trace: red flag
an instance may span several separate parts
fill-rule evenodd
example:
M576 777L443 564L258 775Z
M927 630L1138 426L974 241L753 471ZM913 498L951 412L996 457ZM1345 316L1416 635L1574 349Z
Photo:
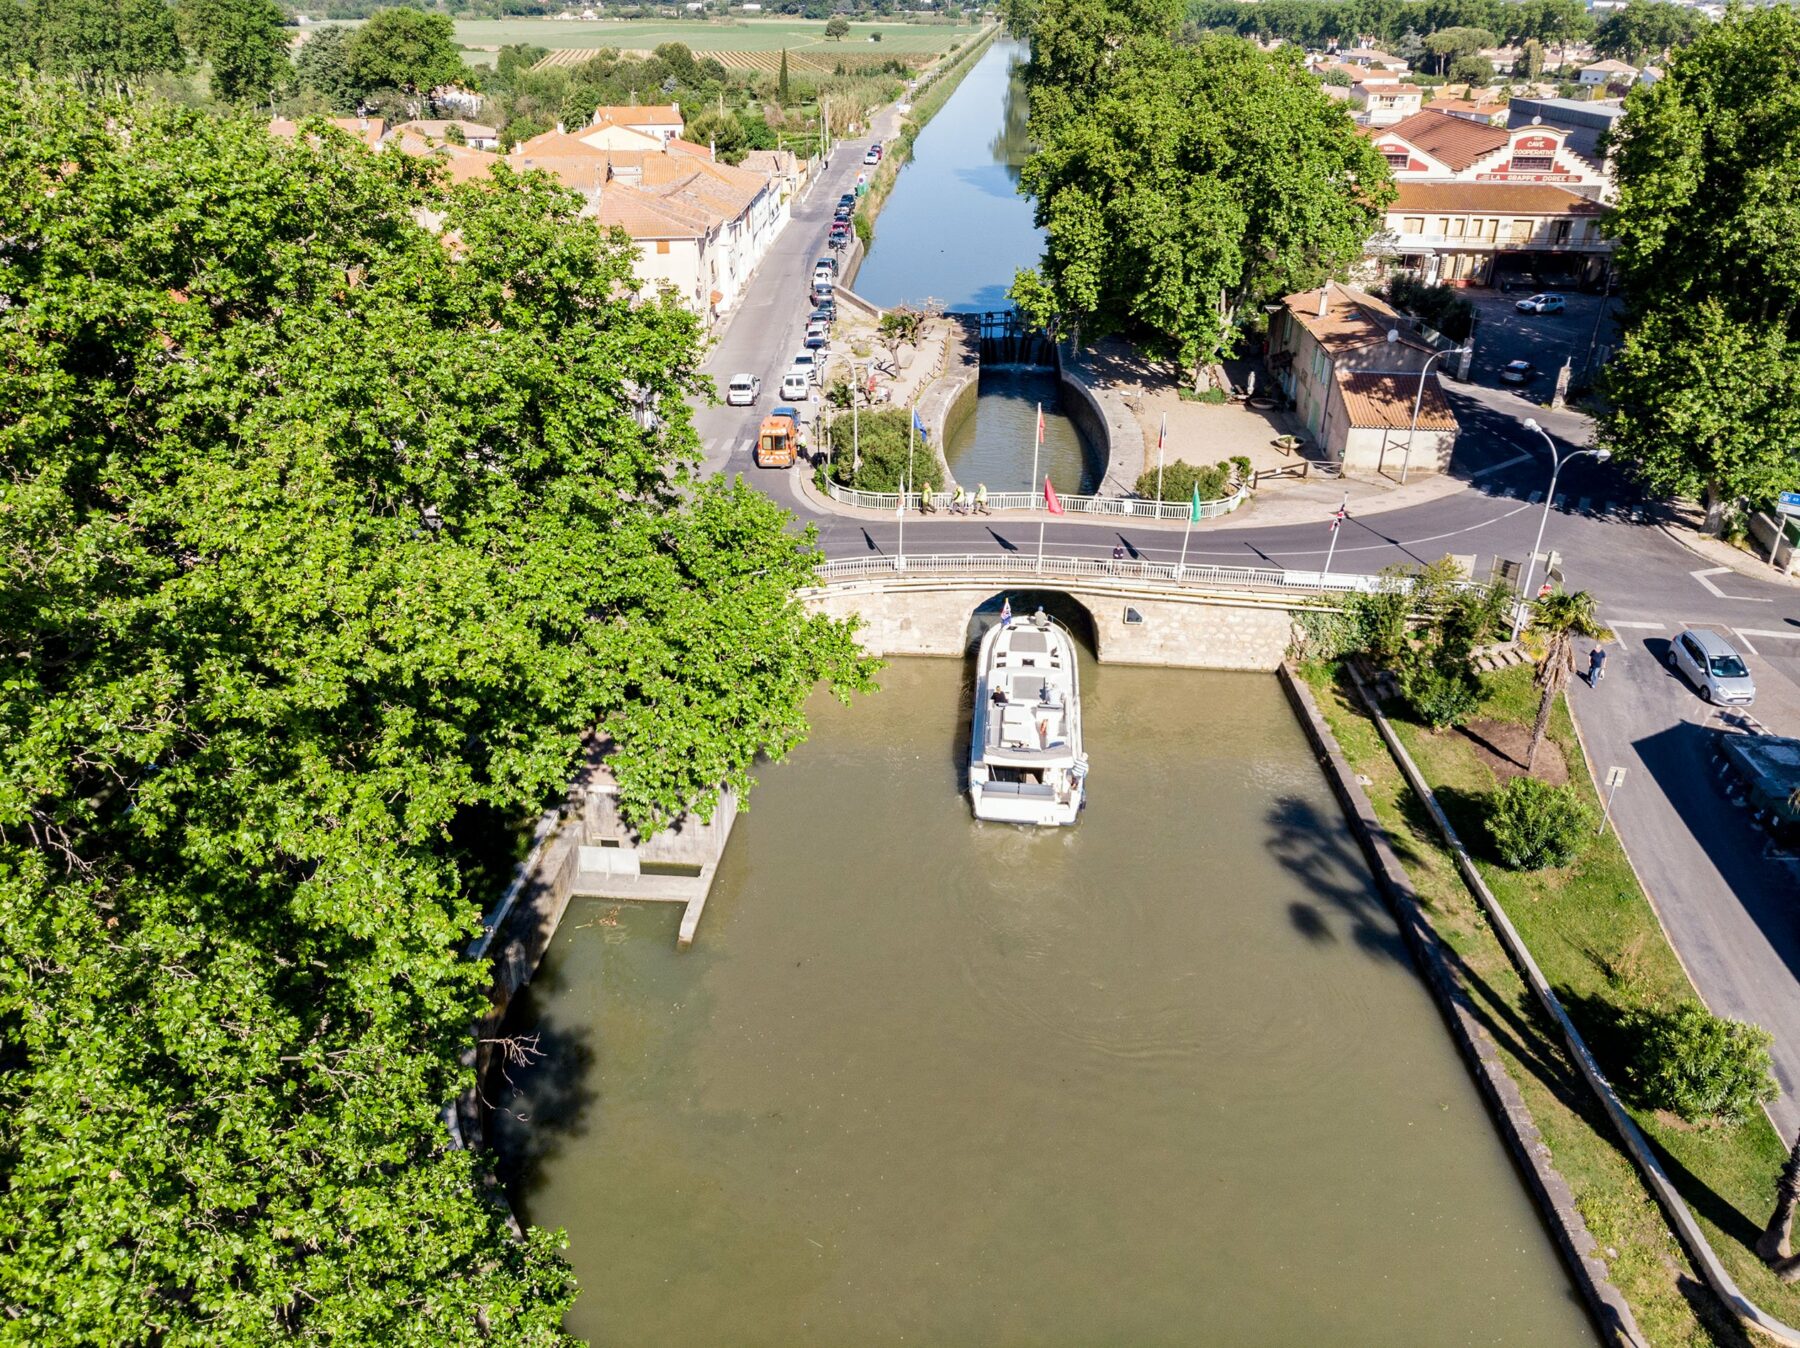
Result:
M1063 509L1053 487L1050 476L1046 474L1044 484L1045 504L1050 514L1060 515L1064 513Z
M1041 405L1039 404L1037 410L1036 437L1038 445L1043 444L1045 432L1045 423Z

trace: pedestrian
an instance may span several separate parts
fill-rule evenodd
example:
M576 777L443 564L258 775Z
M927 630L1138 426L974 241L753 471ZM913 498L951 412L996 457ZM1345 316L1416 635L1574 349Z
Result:
M991 515L988 505L988 494L985 483L978 483L975 498L975 513L982 515Z
M1040 603L1031 617L1030 621L1032 625L1040 631L1047 630L1050 621Z
M1126 550L1122 544L1115 544L1112 550L1110 572L1115 575L1119 573L1121 563L1127 558Z
M1586 679L1590 687L1595 687L1603 677L1606 659L1606 652L1602 646L1597 645L1591 650Z
M967 500L964 488L959 483L955 488L948 512L955 515L967 515L969 511Z
M928 479L922 485L919 502L919 509L921 514L935 513L935 508L931 502L932 492L932 485Z

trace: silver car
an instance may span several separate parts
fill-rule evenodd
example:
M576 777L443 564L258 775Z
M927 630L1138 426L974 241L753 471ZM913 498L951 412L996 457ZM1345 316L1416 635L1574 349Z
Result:
M1709 703L1724 705L1751 705L1756 697L1752 675L1741 657L1722 637L1707 629L1690 629L1679 634L1672 642L1668 658L1671 667L1683 675Z

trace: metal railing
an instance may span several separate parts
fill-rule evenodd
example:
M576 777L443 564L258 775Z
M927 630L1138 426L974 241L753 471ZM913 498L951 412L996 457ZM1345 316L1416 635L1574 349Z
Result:
M922 553L899 556L876 555L826 561L816 569L822 583L919 575L938 575L1048 577L1151 583L1175 588L1223 587L1330 593L1375 593L1387 590L1410 591L1413 582L1406 578L1268 568L1248 568L1125 559L1121 560L999 552L971 554Z
M1089 515L1182 521L1189 517L1190 503L1151 500L1146 498L1078 495L1058 497L1066 515ZM827 479L826 492L833 500L854 507L898 513L902 492L871 492L844 486ZM1033 491L989 493L987 504L990 511L1025 511L1042 510L1042 494ZM1231 513L1250 497L1249 487L1245 485L1228 497L1200 503L1200 519L1212 519ZM949 492L933 491L929 496L935 512L947 513L953 496ZM904 494L906 511L918 511L921 492L908 492ZM972 497L964 502L972 508Z

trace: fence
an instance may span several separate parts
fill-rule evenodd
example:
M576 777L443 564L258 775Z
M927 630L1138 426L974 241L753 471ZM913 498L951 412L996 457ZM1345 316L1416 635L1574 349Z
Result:
M1059 496L1065 514L1183 521L1189 518L1190 503L1149 500L1141 497L1079 496ZM922 493L870 492L843 486L827 479L826 492L834 501L855 507L898 513L904 494L906 511L918 511ZM989 493L988 509L1026 511L1042 508L1042 496L1034 491ZM1200 519L1211 519L1231 513L1249 498L1249 486L1240 486L1232 496L1200 503ZM946 512L952 499L949 492L934 491L929 496L934 509Z
M827 561L816 569L822 583L908 575L1003 576L1050 577L1155 583L1173 587L1261 589L1323 593L1374 593L1389 589L1409 590L1413 582L1404 578L1267 568L1246 568L1126 559L1118 560L1001 552L973 554L926 553L900 556L877 555Z

